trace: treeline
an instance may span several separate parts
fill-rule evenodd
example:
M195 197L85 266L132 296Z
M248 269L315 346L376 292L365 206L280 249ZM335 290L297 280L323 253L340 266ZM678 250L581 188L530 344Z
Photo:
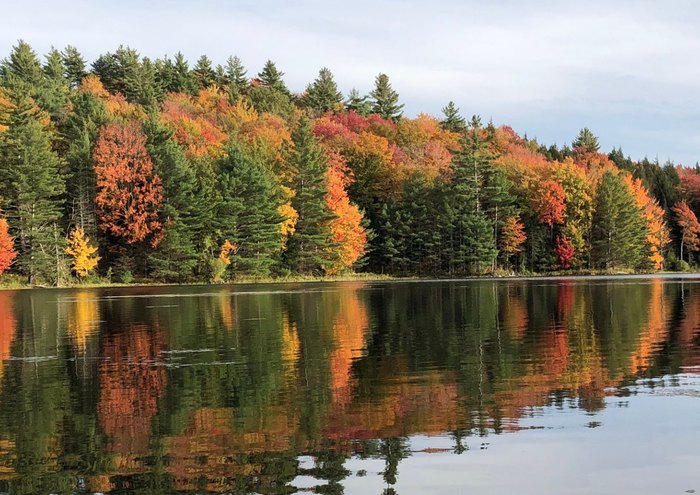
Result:
M695 262L699 247L700 171L651 161L633 162L618 149L601 154L596 136L584 128L570 147L545 146L473 116L468 122L451 101L439 119L421 113L414 119L403 117L399 97L385 74L377 75L374 89L366 96L353 89L345 98L326 67L301 95L288 90L281 72L271 60L252 78L237 56L216 67L205 55L191 68L183 56L151 60L124 46L97 58L89 68L77 49L51 50L42 61L27 43L20 41L0 66L0 271L20 275L32 283L62 284L73 278L103 277L127 283L135 278L170 282L215 281L297 274L323 275L355 270L402 275L467 275L505 270L534 272L576 269L685 269Z

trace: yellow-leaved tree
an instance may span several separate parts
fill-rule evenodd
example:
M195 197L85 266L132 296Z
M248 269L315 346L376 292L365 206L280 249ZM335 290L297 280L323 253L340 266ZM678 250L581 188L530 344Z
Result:
M76 227L70 233L67 240L67 246L64 252L73 258L72 263L72 270L80 278L86 277L97 265L100 259L96 254L98 248L90 244L90 241L81 227Z

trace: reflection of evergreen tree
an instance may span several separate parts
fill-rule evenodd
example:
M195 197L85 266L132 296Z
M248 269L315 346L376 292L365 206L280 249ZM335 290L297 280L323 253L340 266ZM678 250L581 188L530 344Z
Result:
M380 455L385 459L385 468L382 474L384 480L387 485L396 485L398 478L398 466L401 460L410 455L408 440L406 437L396 437L390 438L382 439L380 446ZM392 487L387 486L387 490L392 490L392 493L395 493Z

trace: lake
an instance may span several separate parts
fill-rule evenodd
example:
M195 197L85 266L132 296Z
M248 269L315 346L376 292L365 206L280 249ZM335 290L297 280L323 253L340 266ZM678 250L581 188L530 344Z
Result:
M370 282L69 290L0 291L0 492L15 494L82 493L156 494L187 493L242 493L285 494L299 492L362 494L684 494L700 488L700 278L656 277Z

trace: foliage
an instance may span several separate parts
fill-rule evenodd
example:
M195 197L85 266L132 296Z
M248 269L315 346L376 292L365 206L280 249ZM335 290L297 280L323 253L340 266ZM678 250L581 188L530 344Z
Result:
M0 217L0 275L11 266L17 255L17 254L14 248L14 239L10 236L8 223L6 219Z
M148 240L152 247L156 247L162 239L162 224L157 213L162 204L162 182L160 177L154 173L152 161L146 150L146 136L137 124L124 124L112 123L101 128L93 153L93 158L95 165L97 194L95 199L101 229L117 238L125 240L127 244L135 244Z
M87 276L98 264L100 257L96 255L98 248L91 245L89 239L82 228L78 226L73 229L70 233L67 240L67 245L64 250L65 253L72 257L71 267L73 271L78 277L83 278Z

